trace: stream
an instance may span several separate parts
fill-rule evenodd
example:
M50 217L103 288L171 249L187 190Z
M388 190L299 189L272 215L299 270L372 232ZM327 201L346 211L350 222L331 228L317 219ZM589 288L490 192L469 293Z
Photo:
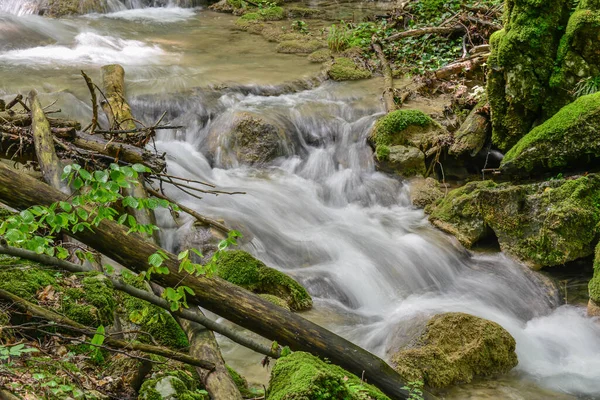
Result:
M48 19L33 15L39 5L36 1L0 0L0 97L6 99L36 87L44 104L55 101L62 114L83 120L90 119L89 93L79 73L83 68L96 82L100 82L99 66L117 62L125 67L127 88L134 115L151 124L166 110L166 121L186 128L158 133L156 147L167 154L169 173L216 184L220 190L247 192L243 195L204 196L201 201L165 185L166 193L180 203L242 231L248 239L241 247L269 265L286 272L302 283L314 298L314 310L301 314L386 359L389 347L415 322L438 312L462 311L498 322L516 338L519 364L512 372L498 379L481 380L447 390L443 396L454 399L600 399L600 324L586 317L584 307L563 305L556 292L549 289L546 279L498 252L469 252L430 225L424 213L409 203L410 184L376 170L371 149L365 142L371 125L385 111L379 99L383 84L377 79L354 83L315 82L321 67L303 57L274 53L275 44L232 28L235 17L198 8L143 8L141 4L109 2L108 13L61 19ZM212 157L208 151L210 137L221 137L241 111L261 115L283 126L290 137L287 154L265 168L253 168L239 164L233 155ZM260 366L260 356L221 339L224 355L229 363L252 382L266 384L269 372ZM179 227L167 216L159 215L163 243L174 250L190 228L191 220ZM436 104L416 104L426 112Z

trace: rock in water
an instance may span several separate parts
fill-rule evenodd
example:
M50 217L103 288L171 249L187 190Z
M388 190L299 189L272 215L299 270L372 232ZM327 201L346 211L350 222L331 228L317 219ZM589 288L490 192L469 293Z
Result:
M441 190L439 182L432 178L416 178L410 181L410 198L413 205L419 208L424 208L444 197L444 192Z
M220 163L226 166L235 165L235 162L250 165L264 165L278 157L290 154L292 145L290 140L282 126L275 122L268 120L263 116L247 112L242 112L233 116L232 120L225 127L225 133L219 129L211 131L208 140L209 151L214 155L220 154ZM216 124L222 128L222 124Z
M594 265L594 274L592 278L589 283L589 297L590 297L587 310L590 317L600 317L600 242L596 248L595 254Z
M464 246L470 246L494 233L503 251L521 260L535 269L547 266L560 265L592 254L599 234L600 212L597 207L600 202L600 174L590 174L574 179L561 179L524 185L498 184L490 181L473 182L452 191L442 200L428 208L431 222L439 228L457 237Z
M527 134L506 154L500 165L501 170L506 173L516 175L528 175L537 176L550 173L562 172L568 169L583 168L587 169L592 163L600 158L600 133L597 128L600 123L600 92L581 97L574 102L564 107L550 119Z
M513 337L497 323L464 313L446 313L437 315L430 319L421 335L413 345L401 349L392 356L392 363L397 372L408 382L422 380L425 385L436 388L440 388L460 383L468 383L476 376L487 376L509 372L518 362L515 351L516 343Z

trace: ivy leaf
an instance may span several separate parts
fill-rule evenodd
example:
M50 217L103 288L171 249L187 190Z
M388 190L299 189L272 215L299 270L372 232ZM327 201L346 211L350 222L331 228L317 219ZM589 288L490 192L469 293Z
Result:
M179 253L178 256L178 260L181 260L188 257L189 253L189 250L185 250L185 251Z
M133 170L139 173L147 172L151 172L151 170L147 167L143 165L138 163L139 164L133 164L131 167Z
M163 261L163 259L159 254L155 253L151 255L150 255L148 259L148 263L152 266L155 267L159 267L162 265Z

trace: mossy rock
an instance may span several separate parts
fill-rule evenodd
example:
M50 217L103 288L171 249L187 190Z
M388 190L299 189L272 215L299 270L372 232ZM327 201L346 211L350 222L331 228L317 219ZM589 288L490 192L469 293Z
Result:
M80 285L82 286L66 288L62 296L62 300L61 311L68 317L84 325L89 326L96 327L100 325L111 325L113 322L115 309L117 304L115 299L116 295L111 283L104 275L97 273L85 273Z
M181 370L170 371L155 373L151 378L146 380L142 385L139 391L138 400L209 400L210 398L207 392L199 388L197 382L187 371Z
M229 374L232 378L236 386L240 392L243 398L256 398L264 396L264 390L259 390L249 387L247 380L236 371L228 365L226 365Z
M308 56L308 60L312 62L319 63L321 63L327 61L331 59L331 53L329 49L321 49L312 53Z
M373 73L356 64L351 58L343 57L336 57L328 70L328 75L332 80L339 81L358 80L371 78Z
M488 237L492 232L484 220L480 208L480 196L482 191L496 186L495 182L489 181L483 182L475 182L469 183L464 186L449 192L446 197L437 203L431 205L426 208L426 212L430 214L429 219L432 224L443 231L453 235L466 247L471 247L476 243Z
M220 152L219 161L221 165L230 166L239 164L256 165L262 165L267 164L278 157L285 156L292 152L293 144L283 127L276 121L264 116L247 112L239 112L229 119L226 132L214 130L209 133L208 143L209 151L214 155Z
M283 273L267 266L265 264L248 253L240 250L235 250L224 253L219 259L217 263L216 274L221 278L255 293L262 294L270 294L286 301L290 309L294 311L300 311L312 308L312 299L304 287L290 277Z
M503 251L521 260L534 269L549 266L563 265L568 262L591 255L600 233L600 176L595 173L574 179L564 179L524 185L498 184L488 181L471 183L452 191L442 200L435 205L429 206L426 210L431 213L430 220L439 228L454 235L466 246L470 246L494 233Z
M449 155L458 156L466 154L472 157L476 156L483 148L488 139L491 126L489 117L481 113L485 106L487 106L487 97L477 104L469 114L465 120L454 134L454 140L448 151Z
M298 7L289 7L286 11L288 18L301 18L305 19L318 18L323 18L323 10L314 8Z
M588 286L589 290L589 296L592 301L600 305L600 242L596 247L595 253L594 264L594 272L593 277L590 281Z
M174 349L182 349L187 348L189 344L187 336L176 321L169 312L157 306L151 304L143 300L122 293L121 302L128 321L140 327L140 330L149 334L152 338L147 335L141 334L136 339L142 342L152 344L152 339L161 346L165 346ZM124 277L125 282L138 288L147 290L144 284L132 276L130 277Z
M272 370L266 400L320 400L333 399L356 400L370 399L377 400L390 400L384 394L374 387L363 382L356 376L335 365L329 364L308 353L300 352L295 352L278 360Z
M272 303L289 311L291 311L289 306L287 302L281 298L273 295L267 294L259 294L259 298L260 297Z
M267 21L275 21L284 19L285 17L284 11L282 7L276 6L274 7L270 7L262 9L261 9L257 12Z
M401 349L392 356L392 364L397 372L408 382L423 380L425 385L435 388L443 388L454 384L471 382L475 376L487 376L505 373L509 371L517 365L518 361L515 351L516 343L513 337L497 323L463 313L446 313L437 315L430 319L424 331L414 344L407 348Z
M49 17L58 18L71 15L78 15L95 12L101 13L105 11L105 6L103 0L48 0L44 9L44 15Z
M442 135L447 135L441 126L420 110L398 110L387 114L378 120L370 134L369 141L374 148L378 159L383 160L388 157L392 146L411 146L419 149L424 152L430 149Z
M56 285L57 281L54 275L56 273L50 269L45 269L34 265L30 265L28 261L13 257L5 256L0 258L0 288L8 291L18 296L30 301L36 302L36 293L49 285Z
M419 208L424 208L436 202L444 197L444 193L441 189L438 181L432 178L417 178L410 181L410 198L413 205Z
M317 50L326 46L324 42L319 40L307 38L306 39L286 40L281 41L276 48L277 53L294 54L309 54L314 52Z
M549 83L554 67L558 47L570 14L571 3L563 0L534 1L526 0L507 0L505 4L505 25L503 29L493 34L490 39L491 54L488 60L489 69L487 91L492 113L492 137L494 144L502 150L507 150L526 134L537 121L544 118L544 103L552 94L549 87Z
M558 111L563 106L574 100L573 94L578 83L587 78L594 78L600 76L600 11L596 5L589 2L580 1L578 8L570 17L565 33L561 39L557 55L556 66L549 84L553 91L552 95L547 99L546 112L551 115Z
M499 168L509 174L538 176L543 174L561 172L569 169L586 168L600 159L600 133L597 128L600 123L600 92L581 97L574 102L564 107L550 119L530 132L517 143L505 156Z
M235 25L238 29L247 31L251 33L260 33L265 27L264 23L265 19L261 14L254 12L250 13L246 13L236 20Z
M376 155L380 169L393 171L404 177L422 176L426 175L425 157L424 153L416 147L410 146L397 145L388 147L387 145L377 146Z

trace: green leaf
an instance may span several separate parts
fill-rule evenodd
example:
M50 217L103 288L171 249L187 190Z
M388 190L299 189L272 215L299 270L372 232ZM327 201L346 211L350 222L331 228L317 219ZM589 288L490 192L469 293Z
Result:
M103 344L105 339L105 329L103 325L99 325L97 329L95 334L91 341L91 344L94 345L99 346Z
M157 253L153 253L155 254L150 255L148 259L148 263L152 266L157 267L161 266L163 262L163 258Z
M139 173L147 172L151 172L151 170L147 167L141 164L133 164L132 167L133 170Z
M70 203L61 201L59 204L62 209L66 212L71 212L72 210L72 205Z
M189 250L185 250L185 251L179 253L178 256L178 260L181 260L188 257L189 253Z
M80 219L84 220L84 221L88 219L89 215L87 211L85 209L81 208L77 208L76 212Z
M80 177L85 180L87 181L91 180L92 177L90 173L87 171L83 169L82 168L79 172Z
M200 257L203 257L202 253L198 250L194 248L193 248L190 250Z
M140 324L143 320L144 317L143 316L141 312L137 310L133 310L129 315L129 318L132 323L136 324Z
M137 199L131 196L126 196L128 197L123 198L122 202L123 206L128 207L137 208L140 203Z
M119 223L117 224L123 224L127 218L128 216L128 214L124 214L120 216L117 222Z
M94 179L99 182L105 183L107 182L109 178L108 174L104 171L94 171Z
M84 184L82 179L80 178L76 178L73 183L73 186L75 190L79 190L83 185Z

